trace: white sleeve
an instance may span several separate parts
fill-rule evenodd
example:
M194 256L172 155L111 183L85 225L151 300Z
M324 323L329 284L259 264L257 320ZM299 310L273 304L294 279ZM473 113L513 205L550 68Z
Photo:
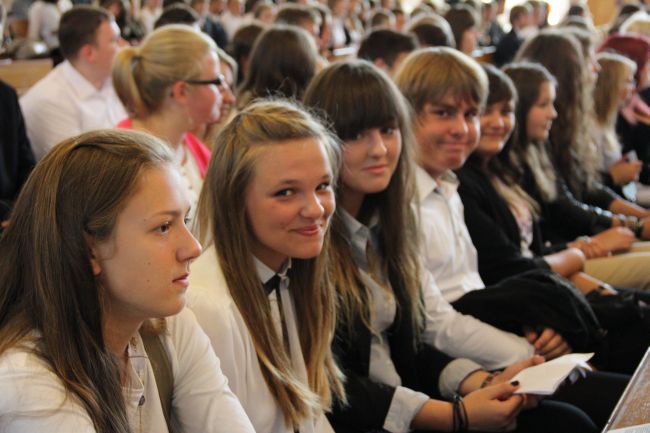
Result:
M513 363L527 358L533 355L534 349L524 338L500 330L482 322L471 316L464 315L456 311L443 297L432 276L426 269L422 268L422 287L426 314L423 340L450 356L456 358L467 358L490 370L505 367Z
M93 423L85 409L71 393L67 399L65 389L59 378L49 369L45 363L33 354L22 351L5 352L0 361L0 432L7 433L37 432L60 433L95 433L95 429Z
M81 134L81 118L72 101L65 103L54 101L51 97L44 98L32 92L28 92L20 100L21 109L23 113L28 134L36 159L40 160L55 145L66 139ZM32 91L39 90L36 86Z
M183 432L190 433L254 433L254 429L239 401L228 386L228 381L221 370L219 360L212 349L209 339L199 326L193 313L187 308L170 320L171 344L174 381L174 393L173 400L174 412Z

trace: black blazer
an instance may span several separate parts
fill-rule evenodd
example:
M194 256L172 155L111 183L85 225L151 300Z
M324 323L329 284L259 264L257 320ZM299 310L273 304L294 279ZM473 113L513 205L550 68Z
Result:
M333 347L335 355L346 376L345 388L348 400L347 407L337 402L328 417L334 429L338 433L378 431L382 429L387 414L395 391L394 387L372 381L369 376L371 333L358 316L351 328L339 321ZM395 321L388 333L391 357L402 382L402 386L425 393L434 398L440 398L438 387L438 378L441 371L452 359L430 346L422 344L414 345L414 330L411 324L411 313L403 287L398 278L390 278L398 307Z
M486 285L491 285L511 276L535 269L550 269L543 257L530 258L522 256L520 248L521 237L518 225L507 204L493 186L488 177L477 168L467 163L457 174L460 181L458 192L463 202L465 221L473 243L477 250L478 256L479 272ZM542 245L538 227L534 222L534 239L530 249L535 254L542 254Z
M31 146L26 134L25 123L21 112L16 93L12 88L0 80L0 221L4 220L19 192L35 164L35 160Z

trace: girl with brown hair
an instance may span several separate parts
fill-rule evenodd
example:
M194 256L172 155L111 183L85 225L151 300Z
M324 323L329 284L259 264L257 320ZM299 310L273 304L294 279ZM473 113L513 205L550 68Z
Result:
M525 341L455 312L444 300L428 274L420 266L417 219L411 204L414 198L413 161L414 144L407 105L396 87L384 73L365 61L335 63L318 74L306 92L305 103L323 111L342 142L343 155L337 197L339 205L333 220L330 271L341 301L341 311L334 347L346 376L346 390L349 404L337 404L330 418L337 432L433 430L449 431L507 429L561 431L544 423L559 421L581 431L592 431L593 424L579 411L567 413L563 404L517 414L525 406L523 397L514 394L517 384L508 382L521 368L542 362L540 357L528 358L532 352ZM521 359L498 376L492 376L481 367L497 369ZM453 404L443 401L441 397L452 398L456 393L466 396L464 402L457 398ZM535 415L547 410L556 415L545 420ZM470 358L452 360L445 354ZM463 414L459 419L452 414L460 409Z
M84 431L117 433L166 432L176 427L186 432L254 432L238 401L228 387L209 342L189 310L183 310L190 262L200 254L200 246L185 225L190 204L170 153L160 141L146 134L123 131L96 131L69 139L54 148L36 167L20 195L13 212L12 222L0 239L0 430L7 432L41 431L54 432ZM169 368L160 368L151 360L155 357Z

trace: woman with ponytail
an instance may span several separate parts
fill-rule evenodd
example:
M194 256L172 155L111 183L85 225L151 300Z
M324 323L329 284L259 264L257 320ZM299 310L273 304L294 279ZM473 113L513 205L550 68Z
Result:
M189 186L193 205L196 204L210 156L208 148L195 136L189 132L204 124L214 123L219 120L223 93L229 90L221 72L216 45L208 36L188 26L180 25L169 25L160 28L147 36L140 46L124 48L116 56L113 69L113 81L116 92L128 111L130 117L119 123L118 127L144 130L164 140L171 147L174 158Z

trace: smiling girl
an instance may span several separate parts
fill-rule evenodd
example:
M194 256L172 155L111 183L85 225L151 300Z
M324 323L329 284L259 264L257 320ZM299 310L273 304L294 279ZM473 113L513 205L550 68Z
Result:
M330 346L332 341L336 311L334 291L324 270L326 259L328 226L335 204L333 188L337 164L337 150L332 136L309 114L289 102L263 101L252 104L236 115L218 136L215 151L200 200L198 218L200 236L208 248L194 264L190 282L189 303L212 342L231 387L242 403L258 433L299 432L303 433L332 431L323 413L329 409L333 393L344 400L339 371L332 357Z
M4 432L167 432L172 425L186 432L254 432L238 400L229 389L208 341L190 311L183 309L190 263L202 250L185 225L190 203L165 145L146 134L121 131L96 131L73 138L58 145L38 164L17 201L11 223L0 239L0 430ZM159 346L159 361L169 363L168 376L155 365L150 347ZM169 393L158 390L164 376ZM146 347L145 339L155 343Z
M561 431L529 416L530 410L517 417L525 400L514 394L517 384L508 382L521 368L542 362L540 357L528 358L533 350L523 339L502 332L453 310L444 300L429 275L420 266L417 221L411 203L413 199L413 140L406 103L395 86L385 74L367 61L334 63L317 75L306 91L305 103L325 113L342 142L343 155L337 196L339 205L333 218L330 269L341 300L341 310L334 347L346 376L346 389L349 405L337 404L330 418L337 432L406 432L412 430L447 430L468 428L473 430L514 429L516 424L524 431L539 423L541 431ZM544 407L557 416L546 418L551 424L560 419L578 431L590 431L594 428L581 412L564 417L563 407L559 412ZM498 376L491 376L480 364L469 359L452 359L447 355L472 358L494 370L521 359ZM455 393L467 396L463 403L458 398L454 404L440 400L441 395L450 399ZM464 408L462 420L455 420L453 412Z

